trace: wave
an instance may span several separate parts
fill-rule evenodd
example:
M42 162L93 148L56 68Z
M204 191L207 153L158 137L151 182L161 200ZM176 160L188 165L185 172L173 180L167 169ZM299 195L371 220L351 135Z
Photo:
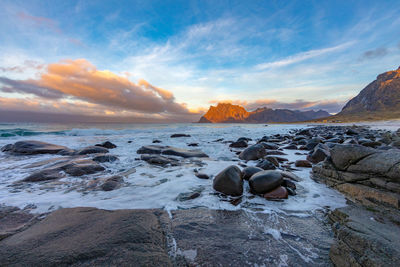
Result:
M38 131L34 131L27 129L19 128L15 128L13 129L0 129L0 137L6 137L25 136L34 136L47 134L60 135L64 135L65 133L65 131L56 131L46 132Z

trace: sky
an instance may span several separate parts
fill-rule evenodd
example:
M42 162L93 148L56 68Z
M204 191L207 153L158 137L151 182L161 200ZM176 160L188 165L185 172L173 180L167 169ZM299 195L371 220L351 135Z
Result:
M219 102L239 104L250 110L262 107L304 110L325 110L331 113L338 113L345 103L376 78L378 74L398 68L400 64L400 0L389 1L224 1L165 1L140 0L136 1L35 1L1 0L0 6L0 120L60 120L148 122L195 122L209 107Z

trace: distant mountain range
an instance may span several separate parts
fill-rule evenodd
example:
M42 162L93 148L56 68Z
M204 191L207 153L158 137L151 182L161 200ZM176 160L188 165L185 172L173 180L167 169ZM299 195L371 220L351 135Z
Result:
M304 111L284 109L280 109L260 108L254 111L249 112L245 110L245 108L241 106L224 103L220 103L216 106L211 106L205 115L200 118L199 123L260 123L283 122L295 122L316 119L329 116L328 112L322 110L316 111Z
M327 118L330 122L331 120L342 121L350 121L373 120L400 119L400 66L397 70L389 71L378 75L376 80L375 80L368 85L355 97L348 102L343 108L341 112L331 117Z

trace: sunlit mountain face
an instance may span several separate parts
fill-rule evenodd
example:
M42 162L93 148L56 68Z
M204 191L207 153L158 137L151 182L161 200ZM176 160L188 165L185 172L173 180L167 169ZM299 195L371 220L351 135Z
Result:
M400 6L397 1L329 1L308 2L300 1L130 1L122 2L100 1L5 1L0 2L0 120L21 121L166 122L197 122L213 104L226 103L239 105L251 113L259 108L297 110L301 112L322 110L334 115L342 110L343 106L380 73L397 69L400 61Z

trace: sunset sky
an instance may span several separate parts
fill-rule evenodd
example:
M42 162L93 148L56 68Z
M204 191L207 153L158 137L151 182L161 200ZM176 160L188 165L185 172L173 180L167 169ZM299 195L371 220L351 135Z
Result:
M61 121L76 118L111 121L154 122L185 122L196 121L212 105L218 102L230 102L240 104L250 110L258 107L285 108L305 110L324 109L332 113L338 112L347 100L354 96L380 73L398 68L400 64L400 4L398 0L390 1L172 1L33 1L1 0L0 6L0 109L1 117L42 119L51 114L58 114Z

